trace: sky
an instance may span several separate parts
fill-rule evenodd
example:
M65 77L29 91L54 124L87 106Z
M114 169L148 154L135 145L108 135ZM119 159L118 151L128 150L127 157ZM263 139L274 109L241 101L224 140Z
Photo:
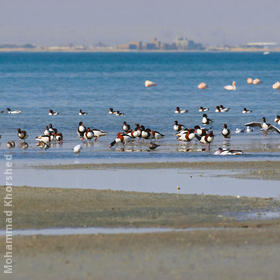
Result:
M279 31L280 23L280 0L0 0L0 44L12 43L17 44L32 43L36 45L60 45L72 43L89 45L101 42L112 45L138 40L149 41L155 37L165 42L173 41L176 36L182 35L197 42L201 42L207 45L223 45L227 44L234 45L260 41L280 43Z

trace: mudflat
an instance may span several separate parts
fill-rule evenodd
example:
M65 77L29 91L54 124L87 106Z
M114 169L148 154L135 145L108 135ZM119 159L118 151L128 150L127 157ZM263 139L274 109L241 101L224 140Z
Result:
M280 267L280 219L261 220L236 220L234 213L247 213L259 211L280 211L280 201L270 198L255 198L226 196L153 193L144 193L106 190L63 189L27 187L13 187L13 229L61 227L156 227L193 228L193 231L140 234L105 234L46 236L13 236L13 275L3 275L3 279L45 279L60 279L64 280L81 279L192 279L224 279L247 279L279 279ZM5 236L0 236L0 243L5 245ZM5 187L1 186L0 192L4 196Z
M275 280L279 279L280 267L280 226L272 227L213 230L186 232L178 232L143 234L90 235L16 237L13 242L14 254L14 273L10 279L42 279L46 280L51 279L94 279L98 280L105 279L191 279L253 280L260 279Z
M200 227L220 227L251 226L262 226L266 224L278 224L280 220L264 221L246 221L238 221L232 217L237 213L263 211L279 211L280 207L280 201L273 198L256 198L225 196L185 194L149 193L119 191L86 189L70 189L48 188L26 187L13 187L13 229L34 228L65 227L171 227L177 228ZM5 188L3 185L0 189L1 198L5 196ZM4 215L1 211L0 218ZM0 223L3 229L4 223Z

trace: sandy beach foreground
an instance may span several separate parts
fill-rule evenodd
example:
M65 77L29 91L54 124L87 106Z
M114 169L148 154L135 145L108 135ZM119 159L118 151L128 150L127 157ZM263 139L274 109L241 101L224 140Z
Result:
M280 271L280 219L266 220L259 219L247 220L246 214L242 220L236 219L238 213L253 213L257 211L280 211L280 201L275 199L220 196L126 192L122 191L65 189L26 187L13 187L14 216L13 229L29 228L82 227L96 226L105 227L151 227L198 228L190 232L176 232L141 234L114 234L51 236L13 236L14 258L14 272L12 279L153 279L278 279ZM5 243L5 237L0 237L1 244ZM1 187L1 196L6 188ZM207 228L200 232L200 227Z

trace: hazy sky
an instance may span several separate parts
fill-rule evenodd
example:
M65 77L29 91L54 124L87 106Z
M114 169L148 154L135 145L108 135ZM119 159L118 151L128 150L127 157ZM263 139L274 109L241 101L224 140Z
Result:
M70 43L93 44L100 41L110 44L124 43L134 40L142 40L147 41L156 36L163 41L171 41L178 35L184 35L191 39L208 44L236 44L257 41L271 41L280 43L279 31L280 23L280 0L142 0L0 0L0 44L7 43L32 43L40 45L66 44Z

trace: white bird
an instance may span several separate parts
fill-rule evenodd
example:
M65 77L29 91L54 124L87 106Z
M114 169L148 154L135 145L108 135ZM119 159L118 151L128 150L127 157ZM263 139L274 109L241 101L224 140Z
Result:
M6 108L6 110L8 113L9 114L19 114L23 111L17 110L11 110L10 108Z
M145 83L145 87L150 87L158 85L156 83L149 80L146 80Z
M244 133L244 129L236 128L235 131L236 134Z
M236 89L236 82L234 81L233 80L232 85L228 85L224 86L224 89L230 91L235 91Z
M253 132L253 128L249 126L247 126L246 131L248 133Z
M275 131L279 134L280 134L280 129L266 122L266 120L264 116L262 119L262 123L260 122L254 122L246 123L245 126L254 127L258 127L262 130L265 131L265 132L270 130Z
M204 89L208 88L208 85L206 83L202 82L198 85L199 90L200 89Z
M35 138L35 140L39 142L46 143L44 144L48 144L50 143L52 139L51 140L51 136L46 135L42 135Z
M278 81L276 82L272 85L273 90L274 89L278 89L279 91L280 87L280 82Z
M107 134L108 133L102 130L96 129L92 129L93 135L94 133L95 140L96 142L98 138L102 136L106 136Z
M253 84L256 85L260 84L263 82L259 79L257 78L253 80Z
M249 77L248 79L247 77L247 84L253 84L253 79Z
M80 153L80 152L82 148L82 147L80 144L73 147L73 152L76 154Z

